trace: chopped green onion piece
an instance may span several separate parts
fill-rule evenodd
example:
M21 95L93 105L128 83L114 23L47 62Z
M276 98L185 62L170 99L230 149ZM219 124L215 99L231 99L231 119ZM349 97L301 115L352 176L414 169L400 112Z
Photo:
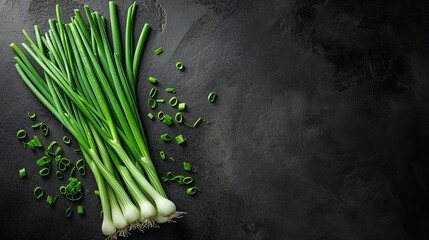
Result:
M157 118L162 121L163 121L164 117L164 113L161 111L159 111L157 115Z
M178 175L174 177L170 180L174 181L174 180L181 185L183 185L183 179L186 178L182 175Z
M55 151L55 156L57 156L61 154L62 152L62 148L59 146L58 146Z
M162 141L167 142L172 140L172 138L169 134L165 133L166 134L162 134L160 138L161 138Z
M165 182L169 181L168 177L165 177L165 176L160 179Z
M100 196L99 190L94 190L94 194L97 196Z
M85 168L78 168L78 171L81 176L83 176L87 173L86 172Z
M188 188L186 192L187 192L188 195L193 195L198 191L199 191L201 190L197 187L190 187L192 188Z
M44 124L43 126L42 124L41 128L40 126L42 134L46 137L46 135L47 137L49 133L49 129L48 126Z
M84 168L86 164L84 160L83 159L79 159L76 163L76 168Z
M57 178L61 180L61 178L62 180L64 176L63 172L60 171L56 171L56 174Z
M182 181L184 185L185 184L187 185L193 182L193 178L191 177L184 177Z
M167 125L171 125L172 121L172 117L170 115L166 114L164 114L163 120L163 124L164 123Z
M41 168L43 169L39 170L39 175L43 177L48 175L50 172L50 167L44 167L46 168Z
M66 216L67 218L71 217L72 213L72 210L69 206L66 210Z
M66 158L61 156L62 155L59 155L55 157L56 163L57 168L61 171L65 171L68 166L70 166L70 160Z
M186 140L187 139L182 136L184 135L179 135L175 137L176 141L179 145L185 142Z
M44 192L42 188L38 186L34 188L33 193L36 199L41 199L39 198L43 197Z
M68 145L69 143L70 145L70 141L71 142L69 137L67 136L63 136L62 140L63 140L64 143Z
M187 123L184 123L185 126L192 128L194 128L194 126Z
M43 144L41 143L39 138L37 137L39 136L34 135L32 140L31 140L33 143L35 147L43 147Z
M76 153L77 154L82 152L80 148L76 149L74 149L74 153Z
M150 108L154 109L156 107L157 103L153 98L149 98L148 100L148 104Z
M86 164L84 160L83 159L79 159L76 163L76 168L81 176L84 176L86 171L85 170L85 166Z
M159 55L163 52L163 48L161 47L157 49L153 52L157 55Z
M89 194L90 192L89 188L88 190L87 188L85 191L86 194Z
M53 200L52 196L48 195L46 201L49 205L53 205L53 204L54 198Z
M169 180L173 180L174 176L175 177L173 173L171 172L167 172L166 175Z
M36 113L32 112L34 113L28 113L27 116L28 118L33 119L36 117Z
M177 62L176 64L176 68L179 70L183 70L184 68L184 64L181 62Z
M56 195L54 199L53 198L53 203L57 202L59 199L59 195Z
M179 103L178 107L179 111L184 111L186 108L186 103Z
M36 163L37 163L38 166L42 166L46 164L49 164L51 161L51 159L46 156L41 157L43 158L38 159Z
M60 188L60 193L63 195L65 195L67 192L68 191L66 187L64 186L60 186L59 190Z
M31 141L24 143L25 148L26 147L29 147L31 150L35 150L35 146L33 142Z
M196 127L198 126L202 119L200 118L198 118L193 125L193 127L197 128Z
M22 130L18 130L16 135L18 139L22 139L26 138L27 135L25 130L21 129Z
M171 99L170 97L169 104L169 105L174 107L175 106L178 104L178 100L177 97L172 97Z
M175 121L178 123L182 123L183 119L183 115L179 112L175 114Z
M157 93L157 89L153 87L154 88L151 88L149 95L151 98L155 98L155 97Z
M39 128L44 125L44 122L39 122L37 123L32 125L32 128L35 129L35 128Z
M212 103L215 101L217 94L214 92L210 92L208 96L208 100L211 104Z
M82 193L82 188L81 183L77 178L71 177L69 179L69 184L66 186L62 186L60 187L60 191L63 196L64 194L66 198L71 201L76 201L82 198L83 194Z
M151 76L148 78L148 80L149 82L155 85L158 83L156 78Z
M211 123L207 120L203 120L204 123L208 124Z
M165 160L166 156L164 151L160 151L160 156L162 160Z
M26 170L27 169L23 168L19 170L19 174L20 178L22 178L26 176L27 175Z
M39 138L35 135L34 135L32 140L31 140L28 142L24 143L24 146L28 147L33 150L35 150L36 147L40 147L39 148L43 147L43 144L41 143Z
M175 88L166 88L166 90L164 91L171 93L176 93L176 92Z
M173 162L175 162L174 158L170 156L169 159L170 160Z
M152 113L148 113L148 115L147 115L149 119L153 120L154 118L154 117Z
M84 213L84 207L82 205L78 205L77 208L77 210L78 214L83 215Z
M163 99L157 99L156 102L159 103L164 103L166 101Z
M56 145L58 145L56 141L52 141L48 146L46 152L49 154L47 155L51 155L56 156L57 149L53 152L50 150ZM59 146L56 148L60 148Z
M192 165L191 164L187 162L183 162L183 166L184 170L189 171L193 170L192 169Z
M76 169L75 165L71 170L69 175L71 178L73 174Z

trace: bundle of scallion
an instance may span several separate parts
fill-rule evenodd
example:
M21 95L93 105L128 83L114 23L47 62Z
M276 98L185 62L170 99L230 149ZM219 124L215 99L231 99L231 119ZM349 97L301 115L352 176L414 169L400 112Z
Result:
M16 44L12 43L11 48L17 53L16 68L23 81L34 94L75 137L94 176L98 186L103 212L102 232L109 238L128 235L129 230L149 228L181 216L183 212L178 212L174 203L168 199L162 187L150 157L136 102L136 85L139 62L146 37L150 28L147 22L143 28L135 49L133 42L133 26L136 4L132 4L128 10L125 33L125 43L122 47L116 7L115 2L109 2L110 20L113 48L108 37L105 18L95 11L91 12L87 5L84 8L89 25L88 29L79 10L75 10L70 23L64 24L61 19L59 6L56 7L57 18L49 20L50 29L42 36L37 26L34 26L36 42L23 30L23 34L30 44L21 44L26 51L43 70L42 77L27 57Z

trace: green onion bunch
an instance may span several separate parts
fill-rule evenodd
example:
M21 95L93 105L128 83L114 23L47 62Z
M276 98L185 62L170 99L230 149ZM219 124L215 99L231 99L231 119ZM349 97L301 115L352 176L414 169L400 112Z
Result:
M87 24L79 10L75 10L70 23L62 23L59 4L56 8L56 19L49 19L49 29L43 36L35 25L35 41L25 30L23 33L29 44L21 43L26 53L13 43L9 46L16 52L16 68L23 81L34 94L46 107L74 136L78 142L86 161L96 180L103 210L102 232L111 239L121 236L127 236L130 230L149 228L182 216L183 212L178 212L174 203L167 198L150 157L147 143L137 107L136 86L139 64L144 44L150 28L149 24L144 24L136 46L133 42L133 26L136 7L134 2L128 9L124 40L124 44L121 43L116 4L109 1L111 40L108 36L108 21L96 11L91 11L88 6L84 6ZM43 71L43 75L38 72L27 56L28 54Z

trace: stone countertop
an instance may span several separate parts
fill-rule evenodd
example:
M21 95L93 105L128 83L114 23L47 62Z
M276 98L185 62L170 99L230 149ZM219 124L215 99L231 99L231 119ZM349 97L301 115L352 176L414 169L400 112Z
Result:
M429 26L429 9L427 1L331 1L325 0L285 1L193 0L185 1L139 0L135 26L137 35L145 21L153 26L143 55L138 84L138 101L152 155L159 174L169 171L181 172L181 162L192 162L199 169L193 176L196 184L202 191L193 197L186 196L185 187L177 184L165 184L166 191L180 210L189 213L174 224L163 224L160 229L146 230L144 234L134 231L128 239L222 240L227 239L260 240L333 239L429 239L429 185L429 84L428 80ZM30 129L31 121L25 117L27 112L36 111L38 120L46 122L52 131L49 138L40 137L45 144L54 139L59 140L65 133L58 122L23 84L14 68L13 52L8 47L11 42L24 42L21 29L31 30L36 23L44 33L48 28L47 19L55 17L55 3L60 2L64 19L69 19L75 9L87 4L108 18L108 1L53 0L0 0L0 206L1 226L0 239L102 239L99 198L90 193L79 203L85 205L86 215L65 218L65 207L78 205L63 198L53 207L33 199L33 187L42 186L48 194L55 195L60 185L66 183L52 176L44 179L38 176L35 161L42 153L24 149L14 135L21 128ZM192 129L181 126L168 127L144 117L150 110L145 102L151 87L145 79L150 75L158 77L160 89L174 87L180 100L186 102L189 108L184 115L190 122L199 117L209 120L211 124ZM186 145L166 144L158 140L158 136L167 131L173 134L183 134L188 140ZM131 1L117 1L122 25ZM71 151L78 146L72 137L72 147L64 147L65 155L74 161L80 157ZM93 176L89 174L82 179L83 186L92 191L96 188ZM176 162L161 162L157 156L162 149L176 158ZM207 93L215 90L219 97L214 104L207 103ZM178 72L173 65L180 60L186 65L186 71ZM18 177L18 169L26 167L29 174L25 180ZM152 51L160 46L165 52L156 57ZM161 109L175 113L167 105ZM168 98L167 93L160 91L161 97Z

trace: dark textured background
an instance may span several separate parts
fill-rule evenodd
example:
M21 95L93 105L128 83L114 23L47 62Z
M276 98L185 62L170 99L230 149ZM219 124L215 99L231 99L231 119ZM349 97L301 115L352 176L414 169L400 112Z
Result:
M184 187L176 184L165 185L168 194L187 215L176 224L168 224L141 234L135 231L129 239L313 239L328 240L351 239L429 239L429 194L428 189L429 163L429 87L428 83L429 23L428 1L338 0L217 1L213 0L167 1L139 1L136 27L140 29L145 20L153 26L143 58L138 87L141 113L147 114L146 98L149 88L144 79L150 74L159 77L161 88L171 86L177 89L179 98L188 103L189 110L184 117L192 121L199 116L209 119L213 124L192 130L179 125L170 130L158 122L144 121L155 162L160 174L170 170L181 172L181 161L186 160L195 164L198 170L194 177L202 192L194 197L186 196ZM64 208L77 205L62 199L52 209L46 203L33 200L32 188L41 185L52 195L61 183L53 176L45 180L38 176L35 161L42 152L33 153L22 147L15 137L16 129L29 128L31 121L25 117L28 111L37 111L38 119L47 122L52 131L49 140L58 139L64 134L59 124L23 85L14 69L13 55L8 46L11 42L21 43L24 39L20 31L38 24L44 32L47 28L47 19L55 17L54 1L0 0L0 146L1 166L0 239L102 239L99 201L93 194L85 196L83 202L87 211L85 217L74 215L72 219L65 218ZM74 8L81 8L84 2L107 16L107 1L61 0L64 19L68 19ZM159 134L168 130L173 133L183 133L189 140L184 148L158 141ZM175 156L176 162L160 162L157 152L164 149ZM208 104L205 97L213 89L220 95L216 104ZM122 20L131 1L118 2ZM19 179L16 171L22 167L28 168L28 179ZM187 67L186 71L178 73L173 64L180 59ZM82 183L92 191L96 187L90 174ZM157 57L151 52L160 45L166 51ZM65 154L74 161L79 157L70 152L74 145Z

